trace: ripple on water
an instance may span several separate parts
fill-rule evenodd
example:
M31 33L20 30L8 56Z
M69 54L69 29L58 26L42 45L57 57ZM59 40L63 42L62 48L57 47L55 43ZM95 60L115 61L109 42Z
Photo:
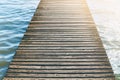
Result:
M105 48L111 64L114 72L115 74L119 74L117 76L119 79L117 80L120 80L120 9L119 10L120 6L120 0L87 0L89 7L91 11L93 17L98 29L100 35L103 42L103 44Z
M30 21L34 13L38 3L39 3L40 0L1 0L0 3L0 80L2 79L8 67L9 63L12 59L19 44Z

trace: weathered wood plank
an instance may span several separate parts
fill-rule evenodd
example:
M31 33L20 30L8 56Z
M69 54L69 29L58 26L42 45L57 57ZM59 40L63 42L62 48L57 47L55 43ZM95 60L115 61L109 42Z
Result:
M41 3L39 4L26 32L22 41L17 50L13 60L10 64L8 71L4 79L5 80L115 80L115 78L110 64L100 38L93 20L85 0L41 0Z

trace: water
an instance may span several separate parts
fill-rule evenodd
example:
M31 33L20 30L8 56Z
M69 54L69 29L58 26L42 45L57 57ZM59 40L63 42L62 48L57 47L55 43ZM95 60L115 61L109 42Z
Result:
M23 36L24 32L25 32L30 21L36 8L39 1L40 0L1 0L0 3L0 80L1 80L5 73L8 67L7 67L13 56ZM88 4L95 22L96 24L102 40L111 64L115 74L120 74L120 36L119 38L120 32L120 11L119 9L120 5L120 0L87 0Z
M114 72L115 74L120 75L120 0L87 0L87 2L91 11L93 17L98 29L100 35L103 42L103 44L105 48L111 64ZM118 79L120 80L120 78Z
M1 80L7 69L7 67L12 58L15 53L15 51L17 48L25 31L26 31L26 27L27 28L30 21L34 13L38 3L39 3L39 0L1 0L0 3L0 80Z

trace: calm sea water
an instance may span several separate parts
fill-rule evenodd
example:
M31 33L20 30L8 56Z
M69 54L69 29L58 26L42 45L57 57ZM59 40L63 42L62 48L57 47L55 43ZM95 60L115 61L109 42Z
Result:
M0 80L1 80L5 73L8 67L9 63L12 59L19 44L23 36L34 13L38 3L39 3L39 0L1 0L0 3ZM120 74L120 37L120 9L119 11L120 4L119 6L120 2L119 0L87 0L87 2L91 11L93 17L96 24L105 48L111 64L115 74Z
M103 44L105 48L111 64L113 69L114 73L118 75L119 79L120 80L120 0L87 0L87 2L93 17L100 35L103 42Z
M7 69L7 67L12 58L15 53L15 51L17 48L20 42L22 37L23 37L23 35L26 30L31 19L40 0L0 0L0 80L2 80L2 78L5 73Z

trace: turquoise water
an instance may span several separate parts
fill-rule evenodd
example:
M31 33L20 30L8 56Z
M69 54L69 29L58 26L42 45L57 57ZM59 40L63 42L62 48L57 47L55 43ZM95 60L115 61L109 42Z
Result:
M8 67L7 67L13 56L14 55L17 48L22 38L25 31L26 31L26 27L27 28L30 21L34 13L38 3L39 3L39 0L1 0L0 3L0 80L2 80L2 78L6 71Z

